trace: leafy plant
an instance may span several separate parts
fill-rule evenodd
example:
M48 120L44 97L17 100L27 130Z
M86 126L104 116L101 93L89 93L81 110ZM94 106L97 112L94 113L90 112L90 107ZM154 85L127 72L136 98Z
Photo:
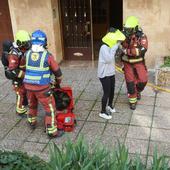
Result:
M164 57L164 64L160 67L170 67L170 56L166 56L168 57Z
M152 165L152 170L170 170L169 165L168 166L169 162L164 155L159 157L158 158L157 149L156 147L154 150L154 153Z
M64 143L62 149L59 149L56 144L52 143L50 145L50 166L51 164L53 170L142 170L141 167L143 168L144 167L139 157L133 164L132 160L129 159L128 154L128 149L126 149L124 145L119 144L117 148L112 151L110 151L100 145L101 144L92 145L95 146L90 149L84 140L83 137L81 137L74 143L69 140L69 138L65 144Z
M24 153L17 151L11 151L13 152L7 151L0 151L0 169L3 170L52 170L48 163L47 163L36 156L30 157L25 153Z

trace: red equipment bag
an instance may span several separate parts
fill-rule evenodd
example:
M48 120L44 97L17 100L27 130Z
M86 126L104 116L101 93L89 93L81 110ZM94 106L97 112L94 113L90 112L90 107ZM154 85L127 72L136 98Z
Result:
M73 114L74 105L73 96L71 87L64 87L60 88L55 88L53 89L53 93L55 100L57 112L56 118L58 126L59 129L63 129L64 131L69 132L73 131L76 123L76 117L74 113Z
M76 123L76 118L74 113L70 112L67 113L59 112L56 116L58 128L61 129L62 129L66 132L70 132L73 131Z

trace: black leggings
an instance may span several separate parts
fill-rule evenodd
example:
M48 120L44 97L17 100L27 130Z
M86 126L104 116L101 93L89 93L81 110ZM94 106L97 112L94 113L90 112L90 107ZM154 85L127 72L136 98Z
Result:
M103 113L106 112L106 106L108 101L108 106L112 107L113 98L114 98L115 82L115 75L111 76L105 77L104 78L100 78L100 79L103 89L104 94L103 92L102 103L102 108L101 112Z

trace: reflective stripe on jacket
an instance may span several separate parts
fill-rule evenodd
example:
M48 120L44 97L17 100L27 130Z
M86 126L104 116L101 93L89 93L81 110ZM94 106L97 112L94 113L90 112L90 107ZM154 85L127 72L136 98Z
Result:
M126 38L126 39L122 44L123 48L126 50L126 54L122 57L122 60L130 63L135 63L140 62L144 60L144 57L148 47L148 41L146 35L143 33L141 33L140 36L139 36L135 34L134 34L128 38Z
M48 62L48 58L49 54L46 50L43 52L36 53L29 50L26 55L26 71L25 75L24 82L30 84L43 85L45 85L49 84L51 79L50 80L51 73L50 68Z

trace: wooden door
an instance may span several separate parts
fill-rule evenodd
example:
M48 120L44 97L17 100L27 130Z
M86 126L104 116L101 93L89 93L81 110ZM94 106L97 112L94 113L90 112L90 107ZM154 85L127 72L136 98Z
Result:
M9 11L8 0L0 0L0 55L2 51L2 42L5 40L13 40L13 35L12 31L11 20Z
M70 60L91 60L92 58L92 36L91 29L92 31L91 22L91 0L60 0L61 11L62 25L63 31L64 49L64 53L65 59Z

